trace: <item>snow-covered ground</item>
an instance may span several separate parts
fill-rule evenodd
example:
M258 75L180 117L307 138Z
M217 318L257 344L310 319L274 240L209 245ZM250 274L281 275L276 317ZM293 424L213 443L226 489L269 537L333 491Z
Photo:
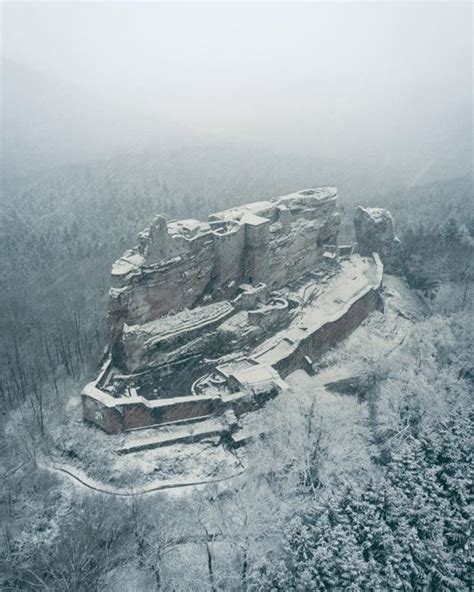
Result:
M80 471L95 484L119 490L149 488L157 485L220 479L239 474L245 464L245 447L233 452L221 445L218 436L207 438L199 442L168 445L163 447L122 455L116 451L132 440L145 442L158 436L154 430L115 436L108 435L94 427L81 424L79 414L81 409L76 409L71 412L77 415L73 428L69 427L69 440L53 452L53 463ZM423 319L427 313L426 305L416 293L408 289L401 279L387 275L384 280L385 313L375 312L343 342L326 354L318 363L315 376L311 377L301 370L289 376L287 380L292 392L312 390L316 394L316 405L330 407L337 399L346 395L328 392L324 387L324 382L346 376L348 372L363 372L374 362L400 347L416 321ZM270 429L271 416L266 407L241 417L242 431L246 435ZM167 428L165 436L182 431L183 427ZM196 424L185 429L198 430L204 426ZM292 395L284 393L279 398Z

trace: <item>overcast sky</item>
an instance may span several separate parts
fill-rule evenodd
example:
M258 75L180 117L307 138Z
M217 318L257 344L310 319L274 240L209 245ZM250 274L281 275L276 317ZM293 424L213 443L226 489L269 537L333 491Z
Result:
M413 139L413 130L443 137L445 130L472 129L472 8L470 3L314 3L208 4L36 2L32 3L3 3L3 55L100 94L113 104L121 101L135 106L138 117L159 113L200 132L257 141L272 145L318 146L332 156L363 152L369 156L389 147L384 144L386 138L399 138L398 147Z

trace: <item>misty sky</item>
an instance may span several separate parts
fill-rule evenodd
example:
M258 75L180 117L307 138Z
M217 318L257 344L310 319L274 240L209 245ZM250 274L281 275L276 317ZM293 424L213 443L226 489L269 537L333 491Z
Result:
M5 3L3 7L3 55L29 65L104 97L111 105L130 104L139 118L153 118L157 113L205 134L250 140L278 147L285 144L322 151L331 156L376 156L382 150L404 151L403 144L418 138L431 142L472 131L472 8L470 3L332 3L191 4L125 3Z

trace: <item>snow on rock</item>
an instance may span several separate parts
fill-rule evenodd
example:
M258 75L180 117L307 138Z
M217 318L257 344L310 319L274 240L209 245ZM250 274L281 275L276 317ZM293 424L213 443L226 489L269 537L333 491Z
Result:
M379 253L387 273L394 273L398 272L400 267L401 245L399 238L394 233L392 216L388 210L380 208L366 208L358 206L354 218L354 225L359 253L362 255L368 256L375 252Z

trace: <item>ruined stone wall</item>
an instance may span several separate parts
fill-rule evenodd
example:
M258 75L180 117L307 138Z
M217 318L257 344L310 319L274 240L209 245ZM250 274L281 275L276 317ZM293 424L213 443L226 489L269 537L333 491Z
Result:
M253 285L260 283L269 284L269 272L269 237L270 221L267 219L261 219L265 221L254 223L245 223L245 251L244 255L245 269L244 274L246 282Z
M261 405L271 393L263 393L263 398L256 397L250 391L241 391L222 397L218 395L188 396L157 400L146 400L141 397L115 397L101 390L99 380L86 386L82 394L83 414L85 419L97 425L109 433L117 433L131 429L183 421L222 414L231 408L237 415L255 409ZM381 308L383 304L380 296L383 274L383 269L378 256L374 256L376 268L376 275L368 289L358 294L348 307L341 310L337 317L323 324L317 329L311 332L284 355L270 364L283 379L295 370L307 367L308 363L305 356L314 361L357 328L371 312ZM286 312L286 308L282 305L278 310Z
M345 313L335 320L325 324L318 330L310 334L307 338L302 340L294 350L286 357L277 362L274 367L279 373L282 378L286 378L290 374L299 369L304 368L306 364L304 359L307 355L311 360L315 360L319 358L331 348L352 333L367 317L372 312L381 308L382 304L381 297L377 289L373 289L366 293L353 303Z
M210 364L230 351L249 349L291 321L301 285L288 285L319 267L324 251L337 244L339 225L336 190L331 188L309 190L216 213L206 223L195 220L166 221L159 215L147 230L140 233L137 246L124 254L113 266L109 310L111 355L96 381L87 385L82 392L83 417L110 433L218 415L231 408L237 414L259 407L262 402L252 390L246 389L237 392L189 396L191 382L179 381L180 376L195 381L199 376L187 374L185 367L197 372L209 371L200 363ZM252 354L255 362L272 367L283 378L297 369L305 368L355 329L374 310L382 306L380 292L384 270L377 249L392 270L396 267L401 245L394 234L390 214L384 210L359 208L355 223L360 252L372 258L367 261L374 268L360 284L350 281L349 296L327 300L330 314L321 316L316 309L309 326L294 327L297 331L280 338L269 337L270 346ZM161 395L174 398L158 399L153 380L160 380L167 375L174 390L162 389ZM270 292L285 287L286 299ZM314 281L307 277L305 283Z
M242 391L228 396L225 400L217 396L192 396L156 401L135 400L124 398L114 401L112 397L102 394L100 399L95 399L92 392L82 392L83 416L85 420L98 426L109 434L115 434L138 428L171 424L183 421L222 415L228 410L232 410L238 415L257 409L269 398L278 394L274 386L270 391L257 397L251 392Z
M140 234L138 246L127 252L113 265L109 305L110 339L114 360L120 365L125 356L120 341L124 325L140 325L186 308L191 308L204 301L235 297L240 283L254 284L264 283L273 288L278 288L316 268L321 258L323 244L336 241L339 225L339 217L337 213L337 192L333 187L309 190L263 202L257 202L212 215L209 223L192 220L166 222L162 216L156 217L150 228Z
M186 357L207 351L209 355L212 351L213 329L234 313L234 307L227 301L221 301L209 305L197 308L191 311L186 310L171 316L142 325L124 326L121 342L123 356L122 365L125 372L133 372L151 366L158 366L170 363Z
M123 322L131 325L144 323L174 311L176 312L194 305L211 281L213 269L214 252L212 241L208 240L196 239L196 244L191 242L186 254L165 262L157 263L151 266L143 266L129 274L126 278L115 279L114 284L109 294L109 320L112 338L121 332Z
M214 265L213 280L215 284L215 291L221 290L224 296L229 296L234 294L236 286L244 281L244 260L245 238L245 226L238 224L233 224L228 226L224 226L215 230L213 235L214 249Z
M332 244L337 243L340 221L340 217L336 210L334 202L323 202L309 207L308 199L303 196L298 199L286 200L279 204L279 218L270 226L269 257L269 272L270 284L273 288L282 286L312 270L316 269L323 253L325 244Z
M289 319L289 307L288 302L284 299L277 299L269 304L261 306L260 308L248 311L248 321L250 325L257 326L267 332L273 331L277 328L287 323Z
M116 434L123 431L123 425L122 416L119 410L114 406L104 404L101 399L97 399L92 396L92 394L83 394L81 395L82 401L83 419L86 421L98 426L109 434Z
M84 419L100 427L108 433L114 434L137 428L168 424L188 419L202 418L218 414L224 411L219 409L221 404L219 397L183 397L159 401L142 401L128 400L118 401L115 406L110 406L101 401L83 393L82 397L83 415Z
M82 398L84 419L97 425L109 433L117 433L134 428L152 426L222 414L230 408L238 414L250 411L258 407L263 401L258 401L248 393L239 393L225 401L216 396L208 396L180 397L158 401L135 400L123 397L119 400L98 391L92 387L83 391ZM365 293L357 300L337 319L324 325L318 330L299 343L297 348L273 366L283 379L294 371L306 367L305 355L315 360L348 335L373 311L381 307L381 297L375 288Z

